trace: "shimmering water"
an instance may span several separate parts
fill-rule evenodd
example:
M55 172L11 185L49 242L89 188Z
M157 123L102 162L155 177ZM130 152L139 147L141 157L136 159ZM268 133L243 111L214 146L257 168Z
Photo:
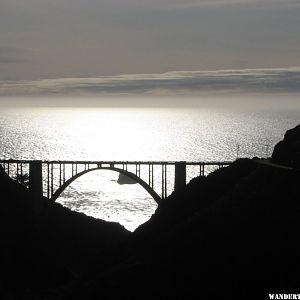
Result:
M125 108L32 108L2 109L0 115L1 159L79 160L105 160L146 161L184 160L188 161L233 160L237 157L270 156L274 146L283 136L284 132L298 124L300 119L300 111L282 110L271 110L244 112L213 109L203 109ZM119 222L130 230L134 230L138 225L146 221L156 209L156 203L144 189L137 185L121 185L117 184L118 173L103 170L89 173L79 178L68 187L57 201L70 208L102 219Z

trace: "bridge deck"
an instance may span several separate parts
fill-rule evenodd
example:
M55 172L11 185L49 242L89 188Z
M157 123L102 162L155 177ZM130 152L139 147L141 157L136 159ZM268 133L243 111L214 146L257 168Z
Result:
M201 164L208 165L227 165L232 164L232 161L93 161L75 160L69 161L71 160L20 160L10 159L6 159L4 160L0 160L0 163L29 163L34 162L49 163L60 164L58 163L65 164L117 164L121 165L123 164L134 165L138 164L143 165L153 164L154 165L173 165L178 162L183 162L187 164L185 165L197 165Z

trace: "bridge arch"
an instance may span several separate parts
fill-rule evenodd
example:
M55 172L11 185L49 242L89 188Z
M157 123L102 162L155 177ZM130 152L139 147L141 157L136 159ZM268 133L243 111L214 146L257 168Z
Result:
M78 178L92 171L99 170L108 170L115 171L122 174L127 176L135 181L143 187L152 197L155 201L159 204L161 200L160 196L155 192L153 188L152 188L143 180L139 177L133 173L126 170L125 170L111 166L112 167L97 167L88 169L78 173L63 183L54 193L51 198L51 200L56 201L57 199L64 190L74 181Z

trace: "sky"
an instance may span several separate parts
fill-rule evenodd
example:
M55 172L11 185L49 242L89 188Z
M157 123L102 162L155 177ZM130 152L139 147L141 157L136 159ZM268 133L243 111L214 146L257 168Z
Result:
M300 0L100 0L0 0L0 96L26 94L24 95L76 93L82 94L91 93L127 94L134 93L170 93L170 91L194 93L200 90L235 90L240 89L248 91L282 91L299 92L300 56Z

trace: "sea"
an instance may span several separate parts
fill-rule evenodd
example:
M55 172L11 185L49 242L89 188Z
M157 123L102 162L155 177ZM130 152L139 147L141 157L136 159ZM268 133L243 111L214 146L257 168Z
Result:
M300 109L285 108L251 109L222 109L206 107L41 107L0 107L0 159L48 160L135 161L232 161L241 157L270 157L274 147L283 137L285 132L300 123ZM61 205L93 217L122 224L126 229L133 231L141 224L147 221L156 210L157 204L142 186L135 184L118 184L118 172L106 170L95 170L80 177L67 187L57 200ZM172 192L174 179L171 172L168 180L168 195ZM194 169L187 173L188 181L198 175Z

